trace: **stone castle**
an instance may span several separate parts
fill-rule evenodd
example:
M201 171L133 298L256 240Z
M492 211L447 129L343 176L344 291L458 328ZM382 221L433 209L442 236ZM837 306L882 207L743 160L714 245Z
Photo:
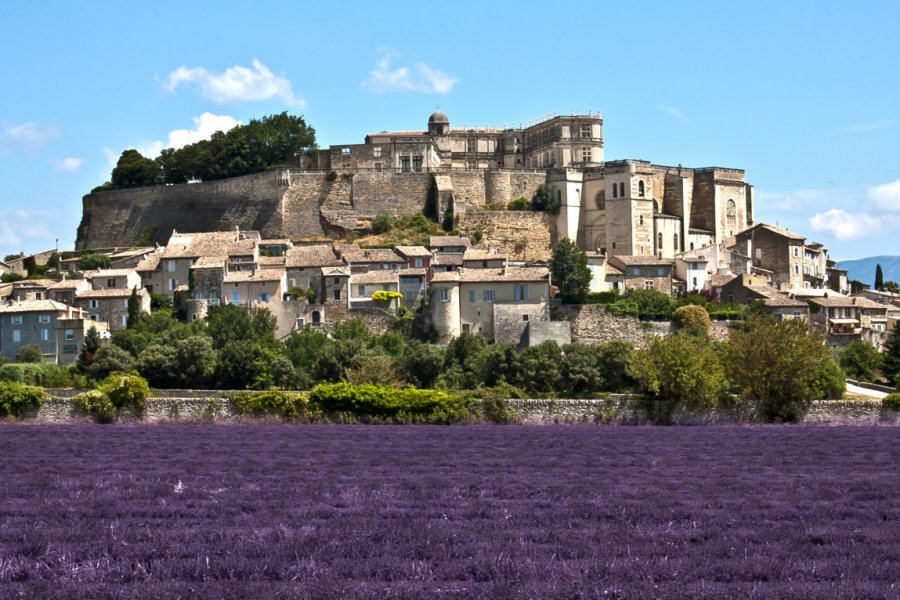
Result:
M568 236L584 249L608 255L640 255L670 258L677 253L722 242L731 243L735 235L753 225L753 187L745 182L743 170L715 167L696 169L655 165L643 160L604 161L601 114L551 116L520 128L453 128L447 115L437 111L429 117L426 130L370 133L362 144L338 145L301 159L297 167L225 180L94 193L84 197L82 221L78 230L76 249L132 245L141 238L164 243L171 231L220 231L234 228L259 230L267 238L307 239L338 236L367 229L376 215L385 211L397 215L414 214L432 205L434 211L452 210L463 231L481 230L485 242L508 253L512 258L527 261L548 259L554 242ZM519 197L531 198L540 185L547 185L560 207L558 215L505 209L508 202Z

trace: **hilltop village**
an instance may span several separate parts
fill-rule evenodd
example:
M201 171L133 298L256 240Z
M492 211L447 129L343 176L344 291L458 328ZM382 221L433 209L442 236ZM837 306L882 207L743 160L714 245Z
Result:
M631 315L620 316L601 307L631 290L652 290L674 299L694 294L708 301L740 306L754 305L782 320L803 320L826 334L827 344L840 347L859 339L879 350L900 316L900 297L853 282L828 258L826 248L803 235L754 220L754 192L741 169L713 167L695 169L657 165L641 160L604 160L603 121L599 113L548 117L519 128L453 128L445 113L435 112L424 130L369 133L362 144L342 145L299 156L296 166L226 180L99 192L87 196L75 253L50 252L0 261L0 272L31 277L0 286L0 355L13 362L25 346L37 345L46 360L72 365L90 327L109 334L129 328L129 315L150 312L153 297L170 299L188 322L204 318L213 306L265 307L275 317L278 340L307 328L329 331L349 318L360 317L375 331L387 331L400 315L415 314L442 345L468 332L523 348L548 340L596 342L622 338L638 343L647 330ZM568 238L584 253L591 275L588 297L606 299L576 307L560 305L549 264L554 248ZM432 215L418 243L391 243L365 235L424 219ZM443 220L445 235L433 230Z

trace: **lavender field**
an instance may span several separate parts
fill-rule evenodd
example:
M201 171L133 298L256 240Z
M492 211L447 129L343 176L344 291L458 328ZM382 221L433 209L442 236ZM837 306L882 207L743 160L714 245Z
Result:
M253 425L63 426L0 425L0 598L885 598L900 596L900 429L886 427L760 427L658 428L483 426L323 426Z

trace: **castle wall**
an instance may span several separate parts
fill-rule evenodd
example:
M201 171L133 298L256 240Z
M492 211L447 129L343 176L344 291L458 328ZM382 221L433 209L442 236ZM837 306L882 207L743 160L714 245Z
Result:
M92 193L83 197L83 213L76 240L76 249L134 245L144 231L153 232L154 242L165 243L173 229L186 232L240 229L256 229L265 237L279 237L283 227L281 200L285 187L278 187L275 173L267 172L229 179L191 184L178 184Z
M549 260L552 252L552 246L557 241L554 224L555 217L544 212L521 211L483 211L469 210L460 223L460 228L470 233L480 229L483 233L484 239L490 241L490 245L498 248L512 260L524 260L528 261Z
M540 185L546 183L547 177L545 172L523 172L497 171L488 171L486 175L485 188L485 204L490 206L503 207L511 200L522 197L531 200Z

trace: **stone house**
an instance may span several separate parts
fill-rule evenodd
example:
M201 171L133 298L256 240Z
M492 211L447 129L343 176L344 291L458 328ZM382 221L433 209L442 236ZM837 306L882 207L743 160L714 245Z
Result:
M471 242L467 236L430 236L428 248L435 254L443 254L447 253L456 254L464 254L467 249L471 247Z
M768 314L773 315L777 321L798 319L809 320L809 306L806 302L792 298L776 290L767 284L765 277L755 275L741 274L722 286L722 302L732 302L738 304L750 304L754 302L762 302Z
M828 288L843 295L851 294L848 274L848 270L838 268L835 261L828 259L826 262L826 284Z
M330 244L307 245L295 246L288 249L285 258L285 268L287 273L288 289L297 288L305 290L312 286L316 291L317 301L323 301L325 296L322 269L326 268L341 267L344 263L335 254Z
M430 264L430 278L436 273L445 272L452 272L457 270L463 266L463 253L435 253Z
M829 344L842 346L854 340L864 339L868 341L878 337L877 342L872 344L880 348L880 334L886 332L888 319L886 306L862 297L848 297L829 296L809 298L811 321L824 327L826 334L826 339ZM872 337L872 333L879 334Z
M462 266L467 269L483 268L494 269L503 269L507 264L507 257L495 249L490 249L468 248L463 255L463 262Z
M144 286L153 291L173 296L180 285L189 286L190 269L196 260L202 257L228 256L230 270L257 269L259 256L256 244L260 238L257 231L228 231L197 233L180 233L174 231L160 256L156 269L162 282L161 288ZM137 267L143 278L150 263L142 263ZM155 277L150 277L154 280L150 285L156 284Z
M156 252L156 249L152 247L140 247L142 248L129 249L118 251L113 253L109 256L111 269L133 269L144 259Z
M423 246L411 246L397 245L394 249L397 254L406 259L407 263L406 267L409 269L425 269L426 275L426 286L430 276L430 270L432 259L432 252Z
M24 346L32 344L37 345L46 359L55 362L57 358L57 322L62 319L84 319L84 312L78 309L49 299L15 301L0 305L0 353L6 361L13 362Z
M96 290L111 289L132 289L136 287L142 287L142 280L140 275L133 269L106 269L88 272L83 275L89 281L92 289Z
M675 258L674 267L675 276L680 280L684 282L686 292L691 293L698 293L706 289L708 284L709 266L709 261L704 255L688 256L681 255Z
M736 235L736 252L751 258L751 272L766 275L775 287L784 291L804 288L811 289L822 289L825 283L827 252L821 244L815 243L806 244L804 236L770 224L758 224Z
M127 328L128 322L128 304L132 294L132 290L124 288L117 288L113 289L104 289L88 290L76 296L74 305L87 313L90 320L107 322L110 332L115 332ZM141 312L150 314L150 294L143 288L135 288Z
M670 296L676 295L673 286L673 275L674 263L672 259L659 258L652 256L630 256L619 255L608 258L608 263L623 272L623 290L636 289L654 289Z
M376 291L399 292L399 272L395 270L377 269L367 272L351 273L349 284L350 295L349 300L349 308L354 309L377 306L391 310L396 310L398 304L397 300L392 300L386 305L373 302L372 296Z
M521 268L509 267L502 269L461 269L455 272L435 273L429 291L432 322L439 334L439 339L444 343L466 332L481 334L490 339L495 339L495 334L504 337L515 337L515 333L508 335L496 327L499 322L507 325L512 321L524 324L534 319L546 319L549 300L550 277L548 269L542 267L532 268Z
M375 248L361 248L354 244L335 244L335 250L338 255L350 269L352 273L359 273L374 270L397 270L408 264L407 260L396 253L393 249Z
M349 283L351 272L349 267L343 266L341 267L321 267L322 279L324 291L324 295L321 300L325 305L336 304L349 309Z
M11 299L15 301L40 300L49 298L49 290L56 282L55 280L43 279L35 280L23 280L17 281L12 283Z
M246 307L265 306L270 304L280 304L287 289L286 273L284 269L258 269L258 270L226 272L223 280L222 291L222 297L223 303Z
M92 289L90 281L83 279L65 279L51 285L48 290L49 298L56 301L71 306L75 306L75 299L79 293L83 293Z

